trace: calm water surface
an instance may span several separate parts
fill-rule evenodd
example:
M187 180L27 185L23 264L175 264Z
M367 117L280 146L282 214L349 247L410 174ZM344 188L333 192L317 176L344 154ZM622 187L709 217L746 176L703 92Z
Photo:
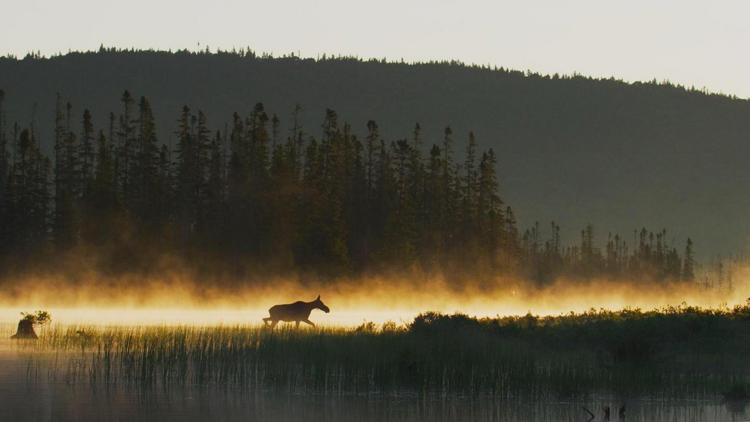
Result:
M750 419L746 404L727 404L718 399L684 401L663 399L600 397L585 401L565 400L534 403L504 400L488 397L475 397L400 395L359 395L329 396L243 391L207 386L183 386L167 390L157 387L146 390L124 386L108 387L68 377L65 357L52 353L41 357L33 352L6 350L0 351L0 421L93 421L153 421L158 422L181 421L405 421L583 421L590 420L583 407L595 412L595 421L604 421L604 406L615 408L626 403L626 421L741 421ZM611 421L621 420L613 409Z

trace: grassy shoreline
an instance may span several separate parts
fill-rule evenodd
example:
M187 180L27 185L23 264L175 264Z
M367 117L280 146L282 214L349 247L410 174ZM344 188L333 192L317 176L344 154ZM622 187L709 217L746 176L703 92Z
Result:
M404 393L478 395L535 400L589 397L597 393L656 398L693 398L720 397L733 391L741 397L750 378L750 305L728 309L705 309L683 306L653 310L594 311L550 317L525 316L475 319L464 315L422 314L405 326L364 324L356 328L324 328L297 330L288 326L273 331L255 326L194 327L93 327L53 325L42 332L38 341L12 343L11 349L28 352L29 368L44 365L38 352L54 352L54 364L47 366L49 375L77 382L113 385L130 385L142 388L178 388L188 386L223 386L240 389L328 395Z

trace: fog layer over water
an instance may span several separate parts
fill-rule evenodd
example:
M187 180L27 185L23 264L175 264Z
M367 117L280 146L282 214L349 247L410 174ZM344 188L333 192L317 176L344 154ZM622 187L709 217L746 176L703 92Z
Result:
M543 285L517 278L501 277L491 279L452 281L439 276L364 277L355 279L307 280L296 278L274 278L246 282L202 280L176 272L157 277L120 277L115 279L97 275L87 275L75 280L51 276L12 278L2 280L3 289L0 293L0 320L7 322L17 320L19 312L43 309L51 312L54 321L68 324L123 325L162 324L179 325L260 324L268 309L275 304L314 300L318 294L331 309L329 314L314 310L310 320L321 325L356 326L365 321L407 323L421 312L461 313L481 317L533 314L543 316L597 309L618 310L626 308L651 309L684 304L706 308L729 307L744 303L750 296L748 270L735 271L731 288L710 288L696 282L656 282L648 280L589 280L559 279Z

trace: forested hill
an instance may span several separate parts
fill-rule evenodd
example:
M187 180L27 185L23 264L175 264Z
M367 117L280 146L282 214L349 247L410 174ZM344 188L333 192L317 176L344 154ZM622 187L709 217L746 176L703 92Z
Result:
M629 84L614 80L598 80L581 77L555 77L445 63L411 64L346 59L312 59L258 57L252 54L199 54L156 52L101 51L97 53L74 53L52 58L0 59L0 88L6 91L5 106L8 122L18 121L27 126L31 119L45 150L51 153L56 92L73 104L75 117L87 108L100 114L93 115L96 127L106 128L109 117L99 110L118 112L123 89L151 100L161 141L174 142L181 105L204 111L212 128L223 130L234 111L246 116L257 101L289 123L296 102L302 105L305 131L318 137L326 107L335 109L342 120L352 123L354 132L364 137L368 120L378 121L382 135L389 141L409 133L420 122L427 145L440 142L445 125L449 123L457 140L456 149L460 155L469 130L474 130L480 148L492 147L497 155L502 197L514 207L522 227L539 220L543 228L552 220L561 223L564 237L575 237L589 221L599 230L598 237L606 236L606 232L633 233L633 225L669 228L679 241L690 235L698 246L698 256L706 258L743 249L750 230L746 211L750 208L750 102L661 84Z

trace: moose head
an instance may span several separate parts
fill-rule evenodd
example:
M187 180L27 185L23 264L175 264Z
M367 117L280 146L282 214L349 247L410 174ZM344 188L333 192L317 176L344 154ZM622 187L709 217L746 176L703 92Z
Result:
M329 313L330 312L330 308L323 303L320 297L320 294L313 303L315 307L325 312L325 313Z

